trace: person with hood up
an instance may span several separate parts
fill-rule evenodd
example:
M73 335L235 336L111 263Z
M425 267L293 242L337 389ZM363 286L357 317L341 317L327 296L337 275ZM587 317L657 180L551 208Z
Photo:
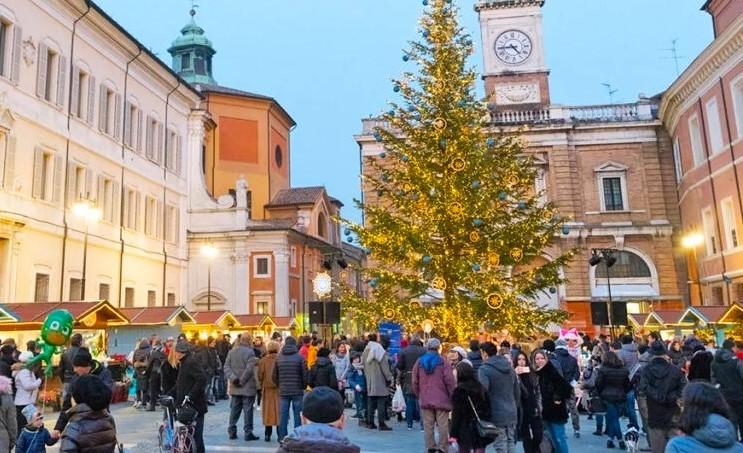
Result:
M11 379L5 376L0 376L0 452L10 452L16 443L18 432L17 416L13 401L13 392Z
M75 379L71 387L71 393L76 403L69 411L70 418L69 423L63 432L59 450L60 453L113 453L117 446L117 439L115 423L107 408L112 396L111 390L97 377L92 375L84 375Z
M33 370L26 367L25 363L33 357L33 353L29 351L25 351L19 355L19 361L22 365L20 369L13 371L16 391L14 402L16 409L17 427L21 428L27 424L26 416L22 413L25 407L36 403L38 399L38 393L39 389L42 384L42 380L36 377Z
M740 439L743 439L743 362L734 355L735 342L730 339L723 341L722 347L717 353L711 366L712 376L712 383L718 386L725 399L735 416L740 434Z
M298 351L296 338L287 337L273 369L272 380L279 390L280 404L280 418L277 433L280 442L287 434L290 408L293 412L294 428L300 427L300 413L302 409L302 400L308 379L307 363Z
M393 381L393 376L390 365L389 357L383 346L377 342L377 336L374 332L368 335L369 340L362 355L362 361L367 387L367 427L370 429L378 429L374 422L374 415L376 411L380 431L390 431L393 429L385 424L386 416L386 400L389 395L389 384Z
M483 358L483 363L478 372L478 377L488 396L491 409L491 417L488 419L498 427L498 435L495 440L494 446L497 453L513 453L515 446L516 434L521 398L521 391L519 379L513 368L510 354L506 356L499 355L497 346L491 342L485 342L480 347Z
M681 397L683 389L686 384L686 379L682 371L677 367L669 362L665 345L660 341L654 341L649 348L653 358L643 370L640 379L639 392L646 397L648 408L649 441L653 453L663 453L669 439L675 435L673 420L679 410L678 401Z
M459 453L485 453L486 446L492 443L494 439L480 437L476 425L478 416L481 420L489 419L491 411L488 397L485 393L483 386L478 380L470 363L462 361L455 368L458 381L452 397L452 407L450 427L450 437L458 443Z
M540 391L542 398L542 418L545 430L549 434L555 453L569 453L565 429L568 419L568 411L566 402L573 390L571 385L563 377L549 358L549 353L538 349L533 356L533 362L539 379Z
M247 442L259 439L253 433L253 412L257 391L257 382L255 375L257 360L254 350L251 335L243 334L240 338L238 345L229 351L223 368L225 376L228 382L228 393L231 397L230 404L230 413L228 425L228 439L237 439L237 423L242 411L244 438Z
M737 442L736 428L730 420L732 416L721 392L713 386L703 382L692 382L683 391L683 411L680 418L680 429L684 435L673 438L668 443L665 450L666 453L743 453L743 445Z
M408 430L412 430L414 421L421 421L421 417L418 399L413 391L412 380L412 371L418 359L426 353L426 351L419 336L415 335L411 338L409 345L398 354L398 361L396 366L399 371L398 376L398 383L401 387L405 401L406 408L405 413L405 417Z
M309 371L308 384L310 388L325 386L336 390L339 388L334 365L329 358L330 352L329 348L321 347L317 353L317 359L315 363Z
M473 367L476 374L478 373L479 369L482 364L482 356L480 352L480 343L478 339L470 340L470 350L467 354L467 360L469 360Z
M555 343L555 356L560 365L560 369L564 378L570 385L574 387L580 378L580 369L576 358L569 353L566 339L558 339ZM580 418L577 408L575 391L568 399L567 403L572 423L575 438L580 438Z
M150 344L148 339L144 338L140 340L137 350L134 351L132 361L136 376L136 400L134 406L136 408L146 408L149 401L149 384L147 372L149 365L151 350Z
M345 423L344 414L344 403L339 393L334 389L327 387L317 387L305 395L302 404L302 426L297 428L289 435L282 440L276 453L359 453L361 449L349 441L342 431Z
M426 344L427 351L415 364L412 371L412 381L413 391L418 398L423 418L425 446L428 452L447 451L448 447L449 423L449 414L452 409L452 397L456 384L452 368L439 352L441 344L437 338L430 338ZM438 446L435 441L434 431L437 426L439 434Z

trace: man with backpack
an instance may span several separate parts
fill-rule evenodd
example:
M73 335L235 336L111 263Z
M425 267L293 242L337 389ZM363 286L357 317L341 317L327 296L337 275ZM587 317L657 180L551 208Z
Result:
M686 384L686 378L681 370L669 361L665 345L660 341L654 341L649 348L653 357L648 365L643 368L640 377L639 392L646 397L648 410L649 439L652 453L663 453L669 439L675 436L674 418L680 413L678 401L681 397L683 389Z
M149 384L147 372L149 367L151 350L149 339L143 338L140 342L138 347L133 354L132 361L136 377L137 400L134 405L135 408L146 408L149 400Z

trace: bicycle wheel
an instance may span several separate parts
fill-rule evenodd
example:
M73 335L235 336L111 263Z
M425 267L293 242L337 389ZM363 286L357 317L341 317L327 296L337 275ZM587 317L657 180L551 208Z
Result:
M194 443L193 432L191 428L184 426L179 427L174 440L173 444L172 453L192 453L192 448Z
M160 424L158 431L158 445L160 453L168 453L169 451L169 446L166 445L165 436L165 429L164 425Z

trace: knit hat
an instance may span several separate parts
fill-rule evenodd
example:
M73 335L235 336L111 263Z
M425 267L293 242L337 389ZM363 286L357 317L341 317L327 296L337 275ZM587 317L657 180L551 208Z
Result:
M543 341L543 349L544 349L550 352L554 352L556 345L556 344L553 340L548 338Z
M338 391L325 386L321 386L315 388L304 396L302 407L302 415L313 423L331 423L338 420L342 417L344 410L344 403Z
M89 351L84 348L80 348L76 355L74 356L73 361L73 367L92 367L93 363L92 357Z
M108 407L111 401L112 395L111 391L98 376L88 374L77 377L72 384L71 392L72 396L77 404L85 404L95 411L104 409Z
M566 349L567 347L567 342L565 339L561 338L559 338L559 339L555 341L555 349L559 348L563 348Z
M34 356L33 352L29 351L25 351L20 354L18 358L19 362L24 363L33 358Z
M441 341L436 338L431 338L427 341L426 346L428 350L438 350L441 345Z
M179 340L176 344L175 349L176 352L181 353L187 353L191 350L191 346L190 345L187 341L183 340Z
M466 358L467 356L467 354L465 350L460 346L455 346L451 348L451 351L456 352L459 354L462 359Z
M30 424L35 414L39 412L35 405L31 404L29 404L22 409L22 414L25 418L28 424Z
M651 355L658 357L659 356L663 356L667 354L667 351L665 345L660 341L657 340L652 343L650 347L650 351Z

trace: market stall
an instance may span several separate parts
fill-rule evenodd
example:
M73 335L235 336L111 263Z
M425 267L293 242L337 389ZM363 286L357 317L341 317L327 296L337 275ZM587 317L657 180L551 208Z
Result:
M264 341L268 340L276 329L276 326L273 320L269 315L263 314L254 314L250 315L235 315L235 317L238 321L240 330L248 333L255 338L256 337L262 337Z
M659 310L648 313L643 326L645 331L650 332L659 332L664 339L679 337L693 333L693 329L679 325L679 321L684 313L684 310Z
M739 324L743 319L743 308L737 304L729 306L693 306L686 309L678 324L695 329L709 329L714 333L715 343L720 346L725 339L727 330Z
M299 324L295 317L272 317L273 321L275 325L275 330L280 332L284 338L291 335L296 337L299 332Z
M190 312L195 322L193 324L183 325L184 331L190 339L196 337L201 340L205 340L210 337L217 338L218 335L227 334L241 327L239 322L233 314L228 310L217 310L219 311L199 312Z
M134 349L141 338L148 338L155 334L162 339L170 337L176 337L184 331L185 326L196 324L195 319L183 305L173 307L152 307L122 308L121 312L130 320L127 325L113 327L109 329L108 344L109 354L126 355Z

